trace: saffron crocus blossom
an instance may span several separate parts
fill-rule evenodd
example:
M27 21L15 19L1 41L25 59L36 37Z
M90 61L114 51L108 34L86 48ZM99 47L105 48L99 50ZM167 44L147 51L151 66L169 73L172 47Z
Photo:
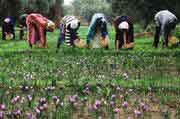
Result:
M122 99L125 97L122 95L120 95L119 98Z
M69 96L69 102L71 103L75 103L77 101L77 97L79 96L75 95L72 95L74 96Z
M40 110L43 111L47 110L48 106L46 103L39 107Z
M44 98L40 98L40 101L39 101L41 104L42 105L46 103L46 101L47 103L46 98L42 97Z
M1 111L5 111L6 109L6 108L5 104L0 104L0 109Z
M52 97L54 104L58 105L60 101L59 97L58 96L54 96Z
M120 111L120 109L119 108L115 108L114 111L114 113L119 113Z
M14 113L14 114L16 117L20 117L22 114L22 110L21 109L17 109Z
M140 102L139 106L145 111L149 110L148 109L148 105L143 102Z
M4 117L4 112L2 111L0 111L0 119L3 119Z
M26 119L32 119L33 117L33 115L31 113L27 112L26 113Z
M93 106L93 109L97 110L98 109L99 109L101 105L101 101L100 100L96 100Z
M115 102L113 101L111 101L110 104L111 107L114 107L115 106Z
M30 95L27 96L28 101L32 101L32 96Z
M128 106L128 102L126 101L124 102L123 102L121 106L125 108L126 107Z
M38 107L34 107L34 110L36 114L40 114L41 112L39 108Z
M116 96L114 93L111 97L111 100L113 100L117 97Z
M142 113L138 110L134 110L135 117L136 116L138 117L142 115Z
M21 96L17 96L11 100L12 105L13 104L16 104L18 101L19 103L20 97Z

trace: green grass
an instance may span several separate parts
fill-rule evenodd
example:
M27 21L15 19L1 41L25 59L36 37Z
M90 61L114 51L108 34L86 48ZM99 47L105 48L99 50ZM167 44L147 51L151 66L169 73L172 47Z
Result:
M35 86L37 95L45 94L41 92L41 88L46 87L51 85L56 86L59 88L63 87L68 94L73 94L73 92L78 92L88 83L89 85L96 86L96 84L100 84L104 86L111 84L118 85L126 89L132 89L136 90L137 95L141 95L148 96L149 92L149 89L151 89L154 95L158 97L163 105L167 105L170 103L176 110L180 110L179 93L180 95L180 48L173 48L163 49L161 44L157 50L152 47L153 38L139 38L134 40L136 44L134 49L126 51L122 50L116 52L114 48L114 29L111 27L109 27L109 36L111 40L109 50L99 49L89 49L67 48L64 44L57 54L56 51L56 47L59 31L57 30L53 33L48 33L47 37L48 41L48 49L35 49L37 48L30 49L26 41L17 39L13 41L0 41L0 84L2 95L4 90L8 90L9 87L13 87L14 91L14 95L20 94L25 95L18 90L19 86L22 85ZM80 30L80 38L85 39L86 37L87 27L82 26ZM123 76L126 72L128 76L128 80L124 80ZM26 80L27 75L32 75L32 80ZM58 89L54 92L58 93Z

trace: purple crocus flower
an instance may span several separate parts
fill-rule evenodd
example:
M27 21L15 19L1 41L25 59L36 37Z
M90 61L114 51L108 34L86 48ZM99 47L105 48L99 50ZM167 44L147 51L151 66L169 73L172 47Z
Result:
M29 101L32 101L32 97L33 96L29 95L27 97Z
M4 117L4 112L2 111L0 111L0 119L3 119Z
M72 95L74 96L69 96L69 102L71 103L75 103L77 98L77 95Z
M57 105L59 104L60 100L58 96L53 96L52 98L54 103Z
M36 114L40 114L41 112L39 108L38 107L34 107L34 110Z
M122 95L120 95L119 98L122 99L125 97Z
M42 111L47 110L48 106L46 103L41 106L38 108Z
M100 108L101 104L101 101L100 100L96 100L94 106L93 104L93 109L98 110L96 109Z
M22 110L21 109L17 109L14 113L14 114L16 117L20 117L22 114Z
M26 114L26 119L32 119L32 114L28 112Z
M119 108L115 108L114 111L114 113L119 113L120 111L120 109Z
M117 97L116 96L114 93L111 97L112 101L113 100Z
M10 101L12 102L10 103L15 104L20 100L20 96L17 96Z
M121 106L125 108L126 107L128 106L128 102L126 101L124 102L123 102Z
M134 114L138 117L142 115L142 113L138 110L134 110Z
M115 106L115 102L113 101L111 101L110 104L111 107L114 107Z
M40 101L41 105L45 104L47 102L45 97L41 98L40 97Z
M0 106L0 110L5 111L6 109L6 108L5 104L1 104Z
M100 100L96 100L95 105L99 107L101 105L101 101Z
M147 106L144 102L140 102L139 106L145 111L149 110L148 109L148 104Z

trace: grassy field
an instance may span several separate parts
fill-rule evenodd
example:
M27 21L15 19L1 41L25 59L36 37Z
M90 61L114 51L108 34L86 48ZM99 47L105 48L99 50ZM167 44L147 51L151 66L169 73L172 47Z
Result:
M180 48L173 48L163 49L161 44L158 49L153 49L152 46L153 38L139 38L134 40L136 44L134 49L129 51L121 50L118 53L114 48L114 31L112 27L109 27L109 33L111 41L111 45L109 50L99 49L88 49L68 48L64 45L56 54L56 45L59 31L57 30L53 33L48 33L47 37L49 49L30 49L25 40L4 41L0 40L0 117L1 113L5 118L29 118L34 116L43 119L47 118L54 119L68 119L70 118L75 119L84 118L82 119L103 118L127 119L142 118L157 119L162 118L167 119L169 118L176 119L180 118ZM87 27L81 27L79 35L80 34L81 40L86 38ZM5 105L6 109L1 108ZM179 36L179 32L175 34Z

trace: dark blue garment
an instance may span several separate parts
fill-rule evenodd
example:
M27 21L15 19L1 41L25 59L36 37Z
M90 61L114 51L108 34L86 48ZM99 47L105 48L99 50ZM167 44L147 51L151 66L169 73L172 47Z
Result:
M13 34L13 39L15 39L15 28L14 30L15 23L13 18L11 17L6 17L4 20L3 18L2 27L2 38L4 41L6 37L6 33L10 33ZM7 18L8 18L11 20L9 21L11 22L7 23L3 21Z

